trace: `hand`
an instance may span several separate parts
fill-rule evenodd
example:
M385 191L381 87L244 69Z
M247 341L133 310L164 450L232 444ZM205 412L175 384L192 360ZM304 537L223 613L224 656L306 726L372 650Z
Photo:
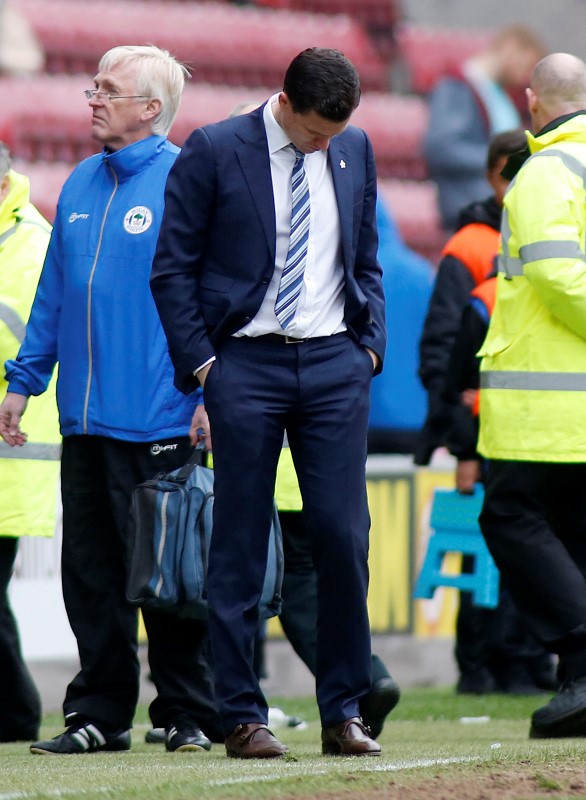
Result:
M476 389L465 389L461 394L461 403L472 411L473 411L475 406L478 390Z
M196 376L199 381L202 388L204 388L206 379L209 372L213 364L213 361L207 364L199 370L197 371Z
M28 401L28 397L12 392L8 392L0 407L0 435L6 443L12 446L22 446L26 442L28 437L26 433L20 429L20 420L26 408Z
M366 350L369 354L373 362L373 372L377 367L379 363L379 358L375 352L370 348L366 346Z
M481 472L480 461L476 459L472 460L458 461L455 474L457 491L462 494L473 494L476 483L480 480Z
M212 451L211 430L207 413L203 404L196 406L189 431L189 435L192 447L203 441L206 450Z

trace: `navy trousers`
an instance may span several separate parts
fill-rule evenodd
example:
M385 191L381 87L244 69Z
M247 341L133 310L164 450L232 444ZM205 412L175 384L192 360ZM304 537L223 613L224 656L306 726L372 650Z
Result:
M265 339L232 338L221 345L205 384L206 408L210 418L214 451L215 486L214 527L208 571L209 628L214 661L216 694L226 734L240 723L267 721L267 704L253 670L253 645L258 622L258 606L265 569L276 469L285 429L302 492L304 524L310 533L317 578L318 613L317 618L316 691L323 726L332 726L358 714L358 701L371 687L370 631L367 611L369 518L366 493L365 469L370 380L374 369L369 354L345 333L290 345Z

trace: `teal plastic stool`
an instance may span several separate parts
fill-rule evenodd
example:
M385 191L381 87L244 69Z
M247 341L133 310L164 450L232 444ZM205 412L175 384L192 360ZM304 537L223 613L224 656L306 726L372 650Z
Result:
M414 590L414 598L431 598L436 588L443 586L470 591L475 605L493 608L498 605L499 585L499 571L487 547L478 524L478 517L482 506L483 490L481 485L477 485L473 495L462 495L455 490L435 489L430 520L432 531L428 544L427 551ZM446 553L457 553L474 556L474 571L469 574L448 575L441 571Z

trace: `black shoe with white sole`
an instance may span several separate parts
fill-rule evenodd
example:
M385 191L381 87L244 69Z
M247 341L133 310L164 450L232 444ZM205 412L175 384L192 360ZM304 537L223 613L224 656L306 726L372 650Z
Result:
M212 746L211 742L196 725L178 724L180 725L171 724L165 728L165 747L168 752L196 752L204 750L209 751Z
M130 751L131 740L129 731L120 731L104 735L94 723L87 722L82 724L80 723L70 726L65 732L49 740L34 743L29 747L32 754L50 755L91 753L100 751L113 752Z

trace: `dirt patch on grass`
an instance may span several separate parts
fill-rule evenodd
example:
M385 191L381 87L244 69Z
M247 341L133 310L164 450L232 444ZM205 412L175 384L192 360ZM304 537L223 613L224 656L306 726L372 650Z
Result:
M453 774L444 773L412 780L407 776L381 778L381 784L376 787L362 785L358 776L347 775L348 783L356 785L342 788L337 791L303 796L304 800L378 800L537 800L561 798L586 798L586 767L577 760L575 765L518 765L487 770L486 766L480 766Z

